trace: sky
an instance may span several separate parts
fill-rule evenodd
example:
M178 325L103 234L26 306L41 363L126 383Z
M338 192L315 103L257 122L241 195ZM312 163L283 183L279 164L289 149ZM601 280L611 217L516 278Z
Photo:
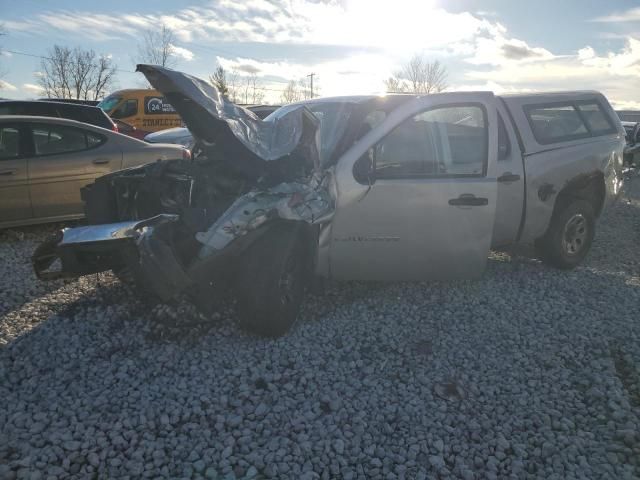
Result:
M36 98L41 95L38 85L41 59L54 44L92 49L98 54L109 55L118 67L116 88L144 87L142 75L134 72L136 47L145 29L158 29L163 23L173 31L176 56L175 69L206 79L219 64L244 76L255 72L265 89L267 102L278 103L288 80L304 80L313 72L316 92L324 96L384 93L383 80L398 71L415 53L441 62L448 70L448 90L489 90L499 93L559 90L594 89L602 91L617 108L640 108L640 0L539 0L526 2L503 0L241 0L149 1L111 0L97 4L83 0L19 0L0 0L0 21L7 35L0 37L0 98Z

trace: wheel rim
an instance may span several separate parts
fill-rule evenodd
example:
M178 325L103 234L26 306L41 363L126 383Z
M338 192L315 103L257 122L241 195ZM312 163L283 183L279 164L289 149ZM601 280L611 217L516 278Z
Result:
M292 303L294 299L295 281L295 271L296 263L294 257L290 256L287 260L284 270L279 280L280 300L283 305L288 305Z
M565 225L562 241L564 252L569 255L576 255L582 250L587 240L588 228L587 219L581 214L579 213L572 216Z

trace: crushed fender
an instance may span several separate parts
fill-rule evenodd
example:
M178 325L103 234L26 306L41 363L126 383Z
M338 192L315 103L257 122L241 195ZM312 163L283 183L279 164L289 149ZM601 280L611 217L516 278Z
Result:
M285 221L311 225L330 221L336 204L331 194L332 168L320 165L320 123L317 117L303 105L291 107L274 121L263 121L247 110L230 102L208 83L194 77L157 66L139 65L138 70L167 97L194 135L197 151L191 160L178 159L149 164L105 175L82 191L89 226L66 229L36 250L32 261L38 278L47 279L78 276L109 270L143 285L146 290L165 300L178 293L209 285L216 278L223 278L235 267L245 251L274 225ZM309 238L310 242L317 243L317 238Z

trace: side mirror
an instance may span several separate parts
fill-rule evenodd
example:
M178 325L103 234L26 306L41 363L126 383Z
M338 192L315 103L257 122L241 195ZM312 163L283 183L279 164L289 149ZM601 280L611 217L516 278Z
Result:
M358 159L354 165L353 173L356 180L362 184L372 185L375 181L375 154L376 150L375 147L371 147Z

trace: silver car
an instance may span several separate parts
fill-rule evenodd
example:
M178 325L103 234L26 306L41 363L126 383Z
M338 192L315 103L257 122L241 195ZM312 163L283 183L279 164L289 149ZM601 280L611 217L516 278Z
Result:
M102 128L68 119L30 116L8 116L0 116L0 228L81 218L85 215L80 190L102 175L126 168L160 160L179 159L190 153L177 145L151 144Z

